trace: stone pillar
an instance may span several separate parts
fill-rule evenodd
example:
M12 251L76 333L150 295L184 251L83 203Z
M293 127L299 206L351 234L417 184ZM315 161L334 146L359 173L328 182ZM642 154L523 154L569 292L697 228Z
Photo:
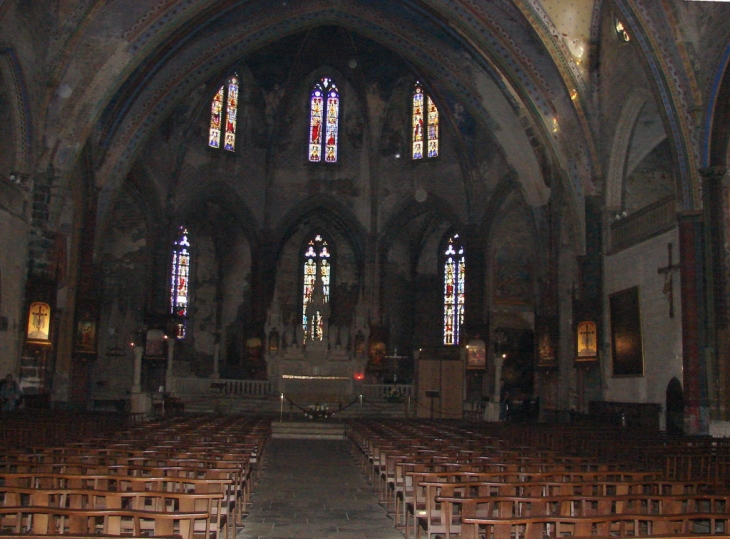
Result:
M174 350L176 342L176 338L167 338L167 361L165 379L165 389L168 394L174 393L174 373L173 366L174 354Z
M220 362L220 343L219 341L214 344L213 363L213 372L211 376L212 379L217 380L220 378L219 364Z
M491 402L487 403L484 415L484 419L487 421L499 421L499 413L501 388L499 382L501 378L504 359L501 355L495 354L494 357L494 371L495 375L494 380L494 391Z
M142 366L143 346L134 346L134 368L133 383L131 395L131 412L149 414L151 411L151 398L149 394L141 392L141 376Z
M493 402L499 403L501 391L500 382L502 375L502 369L504 361L503 357L496 354L494 358L495 374L494 385Z
M134 363L133 380L132 393L141 393L141 374L142 366L143 346L134 346L133 350L134 352Z
M682 313L683 369L685 432L689 434L707 434L709 430L709 413L707 395L707 379L704 352L706 339L705 330L705 305L703 223L703 213L699 212L683 212L678 216L679 226L680 262Z
M700 170L703 182L704 233L706 274L707 330L708 395L711 418L718 420L727 420L728 370L728 360L730 359L728 311L727 296L729 270L727 261L730 257L726 228L730 223L730 187L725 179L727 171L725 167L710 167Z

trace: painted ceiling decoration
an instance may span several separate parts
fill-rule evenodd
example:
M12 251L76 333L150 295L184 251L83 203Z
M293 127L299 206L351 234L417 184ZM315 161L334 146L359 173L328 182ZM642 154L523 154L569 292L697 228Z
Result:
M86 0L68 8L60 7L57 16L76 30L65 40L52 41L50 55L57 59L52 77L57 89L47 102L46 161L63 177L91 135L100 145L95 155L98 181L103 192L99 207L103 213L155 128L182 102L241 63L250 54L273 41L328 24L348 29L400 54L416 70L437 81L452 98L487 126L515 173L531 206L546 204L551 189L541 181L541 164L547 158L566 179L578 206L582 197L600 192L601 160L597 149L598 121L588 67L604 1L620 15L642 50L660 97L680 175L683 208L698 206L696 139L700 136L689 113L701 103L683 41L677 39L670 10L654 9L648 0L405 0L401 2L345 0L282 2L273 10L259 0L143 0L132 3L108 4L98 0ZM78 52L92 48L95 52L93 59ZM678 74L669 81L663 73Z

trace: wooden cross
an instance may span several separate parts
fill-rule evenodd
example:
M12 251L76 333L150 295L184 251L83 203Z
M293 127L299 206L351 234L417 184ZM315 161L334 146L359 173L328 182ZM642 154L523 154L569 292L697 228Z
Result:
M586 325L584 331L580 332L583 338L583 344L585 349L593 350L593 338L594 332L590 326Z
M671 242L667 244L668 254L668 262L667 266L658 268L658 274L663 274L665 278L665 282L663 292L667 297L669 302L669 317L674 319L673 294L673 273L681 268L680 264L672 264L672 252L673 246Z
M44 324L43 320L46 315L43 311L42 305L38 305L38 309L36 313L30 312L33 316L33 325L39 332L43 328Z

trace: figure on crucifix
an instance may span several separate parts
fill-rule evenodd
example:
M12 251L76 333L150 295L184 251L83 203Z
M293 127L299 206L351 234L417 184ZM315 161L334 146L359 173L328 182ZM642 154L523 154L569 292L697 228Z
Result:
M38 340L45 341L49 339L50 319L50 307L48 304L40 302L34 302L31 306L29 312L29 316L27 332L27 338L30 340Z
M673 274L681 268L680 264L673 264L673 256L672 255L673 245L671 242L667 244L668 256L668 262L667 266L658 268L657 272L664 275L665 280L663 288L663 293L667 299L669 304L669 317L674 319L674 306L673 283Z
M578 323L577 334L577 354L579 359L591 359L597 357L597 351L596 326L595 322L589 321Z

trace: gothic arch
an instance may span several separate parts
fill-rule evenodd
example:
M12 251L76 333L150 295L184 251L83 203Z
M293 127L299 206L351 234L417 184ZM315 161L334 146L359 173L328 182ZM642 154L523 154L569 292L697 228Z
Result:
M669 382L666 389L665 396L666 432L674 434L684 432L684 401L682 385L675 376Z
M481 239L482 244L480 248L484 249L492 233L493 228L499 219L500 212L511 199L516 196L522 196L521 192L517 183L511 174L506 174L499 182L490 198L483 218L477 229L479 238Z
M424 70L444 79L446 90L454 93L454 97L474 111L476 117L488 127L500 150L515 169L530 205L543 205L547 200L551 190L543 183L536 152L498 81L503 79L483 57L500 53L490 50L471 51L473 58L487 74L478 87L471 81L454 79L460 70L451 69L448 58L438 59L441 55L430 55L436 60L427 60L421 48L412 43L416 38L408 33L410 29L398 30L404 35L399 39L395 38L387 25L374 12L355 16L346 10L327 10L309 13L306 21L297 19L286 24L299 25L298 30L314 27L319 24L337 24L354 29L386 46L404 48L403 56ZM188 40L178 56L185 65L171 66L162 58L150 57L152 77L144 89L133 91L137 79L130 77L118 88L108 90L120 93L114 99L108 98L107 103L129 102L134 92L135 98L127 110L115 113L122 114L108 151L105 152L100 175L113 184L135 158L148 138L150 130L167 116L177 103L214 70L219 73L221 64L230 65L242 55L270 39L270 27L275 21L260 21L266 31L249 35L246 40L221 37L212 48L206 47L207 56L203 57L198 47L209 43L206 38L198 42ZM565 176L575 183L573 189L579 197L583 190L574 174L568 172ZM546 146L554 146L554 137L544 132L542 138ZM100 204L107 205L107 186L104 186ZM164 38L175 41L179 36L172 32ZM549 151L560 152L560 148L554 147ZM488 47L486 42L480 46Z
M649 93L644 90L635 88L629 95L622 108L614 136L606 178L606 207L611 208L620 208L622 201L622 188L633 131L642 109L651 97Z
M420 202L411 198L405 200L394 208L389 219L383 227L378 242L380 259L384 260L393 243L398 237L398 233L417 218L426 214L432 214L437 221L449 223L453 226L458 227L463 226L461 219L448 202L438 196L428 192L426 201Z
M699 98L693 89L697 84L691 71L685 68L682 57L688 53L684 49L684 40L678 40L672 32L673 26L668 20L665 8L652 11L643 11L637 8L628 0L608 0L608 3L626 24L640 51L642 64L645 68L647 76L653 84L653 91L671 145L676 171L675 183L678 209L688 211L701 207L700 193L699 168L692 138L692 133L695 128L688 120L692 117L691 110Z
M360 223L350 210L330 195L320 194L305 200L298 204L284 216L273 235L276 254L276 258L273 262L275 266L284 246L305 223L307 228L311 228L307 222L320 222L325 227L337 232L346 239L354 251L359 269L364 267L366 255L367 233ZM359 279L362 283L362 274Z
M222 182L215 182L211 184L205 184L198 190L182 195L180 208L178 212L179 219L185 220L197 212L206 212L205 205L209 203L215 203L231 216L241 227L250 245L254 246L259 244L258 224L255 217L239 194L226 183Z
M13 162L7 171L1 172L27 174L32 151L32 125L28 94L22 69L14 49L7 46L0 46L0 80L8 100L12 122L12 130L13 136L12 145L14 149ZM9 142L5 138L5 143Z
M701 145L703 167L721 167L728 168L730 159L730 42L725 47L720 63L719 62L710 86L705 115Z

